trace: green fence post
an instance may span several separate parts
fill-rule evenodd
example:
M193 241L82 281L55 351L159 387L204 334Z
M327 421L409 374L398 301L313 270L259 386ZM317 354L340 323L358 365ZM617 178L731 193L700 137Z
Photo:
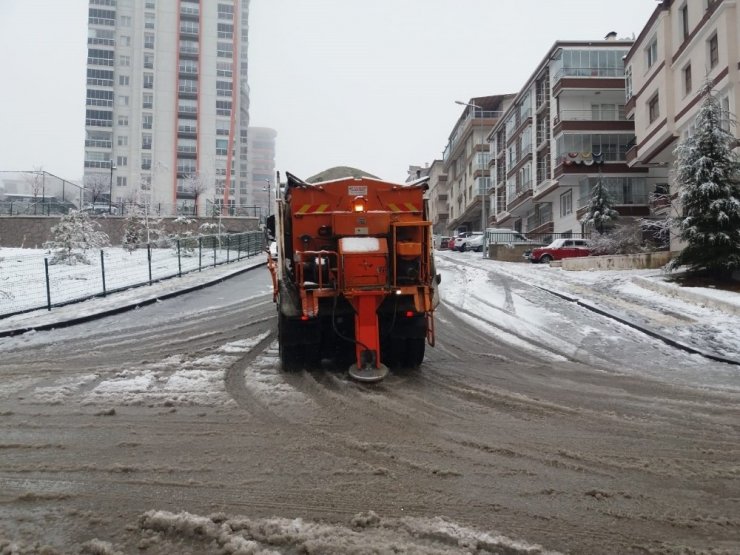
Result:
M179 237L177 240L177 246L178 266L178 277L182 277L181 264L181 243Z
M149 242L147 245L148 271L149 279L149 285L152 285L152 258L151 245Z
M100 255L101 262L102 282L103 296L105 297L107 295L106 286L105 274L104 257L104 252L101 248Z
M199 260L199 264L198 269L199 273L202 269L202 236L199 236L198 239Z
M48 264L48 258L44 258L45 270L46 287L47 299L47 307L50 312L51 309L50 285L49 271Z

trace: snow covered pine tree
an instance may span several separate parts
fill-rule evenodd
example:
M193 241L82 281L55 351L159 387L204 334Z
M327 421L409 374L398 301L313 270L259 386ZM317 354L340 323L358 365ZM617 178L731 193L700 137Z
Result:
M587 212L581 220L581 224L585 226L591 225L600 235L618 219L619 214L616 210L612 208L612 201L607 187L605 184L600 171L597 182L592 189Z
M672 270L684 265L692 274L705 274L716 279L729 279L735 271L740 270L740 169L734 150L735 138L729 131L730 114L723 114L719 101L712 93L711 83L705 83L702 90L704 98L696 120L696 132L676 147L675 180L681 205L680 215L673 219L681 238L687 245L670 263Z

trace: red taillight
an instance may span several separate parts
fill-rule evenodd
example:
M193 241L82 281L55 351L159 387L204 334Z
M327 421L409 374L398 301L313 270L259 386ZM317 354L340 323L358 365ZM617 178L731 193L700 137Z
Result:
M405 316L408 318L410 318L414 316L414 312L412 311L406 311Z
M301 318L302 321L306 321L310 319L309 318L307 315L302 315Z

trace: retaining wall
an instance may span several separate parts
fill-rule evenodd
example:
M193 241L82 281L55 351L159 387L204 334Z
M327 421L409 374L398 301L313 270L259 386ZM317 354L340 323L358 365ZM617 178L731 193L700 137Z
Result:
M672 257L671 253L667 251L627 255L607 255L564 259L559 263L564 270L578 271L589 270L619 270L642 269L655 269L663 267L669 262Z
M44 243L51 239L51 228L59 222L59 216L0 216L0 247L41 248ZM121 245L126 218L117 216L108 216L90 217L101 225L100 229L108 235L112 245ZM222 217L221 222L227 233L239 233L249 231L255 231L259 229L259 219L246 217L232 218ZM189 226L192 231L196 231L202 223L217 223L218 219L208 218L190 218L195 222ZM170 217L161 219L161 227L167 233L175 232L175 227L172 223L175 218Z
M524 252L532 249L534 246L528 245L489 244L488 247L488 258L496 260L512 262L524 262L529 263L529 261L523 257Z

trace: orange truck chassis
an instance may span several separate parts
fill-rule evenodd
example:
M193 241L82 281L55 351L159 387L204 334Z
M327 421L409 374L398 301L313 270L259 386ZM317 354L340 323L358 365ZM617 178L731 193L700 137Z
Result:
M426 178L410 184L398 184L371 178L345 178L311 185L288 173L283 195L277 202L275 215L268 219L268 233L276 244L275 252L268 252L268 268L272 276L275 301L278 309L278 337L282 366L287 369L318 363L325 359L350 363L349 372L354 379L370 382L383 379L391 367L418 367L423 361L426 344L434 345L434 311L439 280L434 268L431 228L423 195L427 188Z

